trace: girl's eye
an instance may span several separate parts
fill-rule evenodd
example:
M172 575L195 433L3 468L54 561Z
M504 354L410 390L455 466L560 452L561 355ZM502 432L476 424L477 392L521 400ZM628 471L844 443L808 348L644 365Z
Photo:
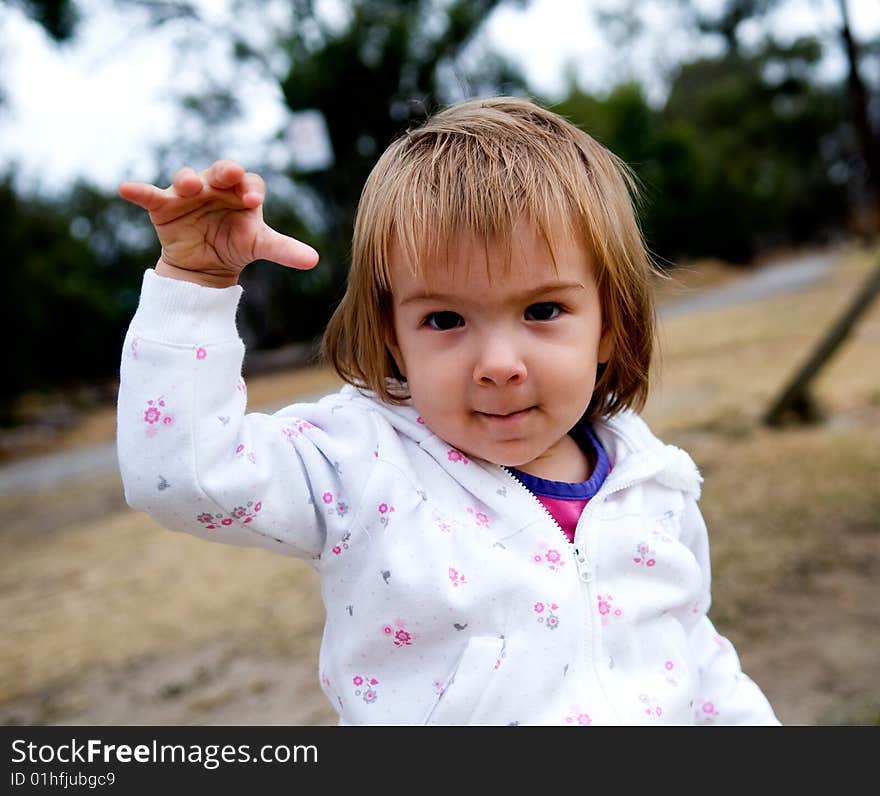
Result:
M428 314L423 323L433 329L440 331L449 330L464 325L464 319L457 313L449 311L441 311Z
M561 312L561 308L559 304L554 302L542 302L530 305L526 310L525 314L526 320L543 321L547 321L555 319Z

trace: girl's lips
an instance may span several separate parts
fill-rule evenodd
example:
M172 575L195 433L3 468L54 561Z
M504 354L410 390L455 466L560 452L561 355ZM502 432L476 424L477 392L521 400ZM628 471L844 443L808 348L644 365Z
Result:
M503 414L499 414L478 412L478 414L492 421L502 423L510 423L525 418L531 411L535 407L531 407L511 413Z

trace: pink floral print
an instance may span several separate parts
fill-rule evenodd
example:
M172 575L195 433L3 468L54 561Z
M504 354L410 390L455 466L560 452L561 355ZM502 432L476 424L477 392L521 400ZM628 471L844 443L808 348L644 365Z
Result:
M197 521L203 524L207 530L214 530L221 527L227 527L231 525L237 520L246 524L251 522L262 509L262 502L248 501L245 505L234 508L230 514L226 515L222 513L211 513L205 512L197 516Z
M199 360L204 360L207 356L207 350L203 347L198 347L196 350L196 358Z
M713 702L708 700L703 702L695 711L695 719L699 722L714 723L715 719L720 715Z
M542 542L539 546L539 550L533 555L533 559L534 563L541 566L545 566L552 571L559 571L565 564L562 554L558 549L549 547L547 544Z
M556 613L559 607L555 602L544 603L539 601L534 604L533 609L536 614L538 614L537 621L548 629L556 629L559 625L559 619Z
M327 491L323 493L322 498L323 503L329 507L325 512L329 515L343 517L349 512L349 505L340 499L334 497L333 493Z
M144 421L147 425L146 434L150 437L155 437L160 428L169 426L173 424L174 420L173 416L167 412L164 396L160 396L159 398L147 401L147 406L143 416Z
M134 336L131 341L130 348L132 357L135 359L139 358L138 348L139 340L138 336Z
M673 541L672 537L666 534L659 530L656 529L652 531L652 537L664 543L668 543Z
M469 460L467 458L460 450L454 449L449 449L447 454L449 461L453 462L457 462L465 465L469 464Z
M307 421L299 419L296 419L291 427L285 427L281 430L288 442L293 443L294 439L302 436L304 431L315 427Z
M458 520L449 517L439 512L435 511L432 514L432 519L436 528L445 533L451 533L455 528L460 526Z
M343 551L349 549L349 541L351 536L351 532L346 532L341 539L339 544L332 546L332 552L336 555L340 555Z
M236 445L235 454L235 458L238 459L245 458L253 464L256 464L256 455L252 452L247 452L243 444Z
M382 629L383 635L393 641L394 646L399 647L411 646L416 637L406 630L405 623L402 619L396 619L393 624L385 624Z
M365 703L370 704L374 703L378 697L378 693L375 687L380 683L376 678L359 675L355 675L351 680L355 688L354 695L362 698Z
M647 567L653 567L656 563L656 559L654 550L650 548L646 542L642 541L636 545L636 554L633 559L634 563L644 565Z
M387 503L383 502L378 505L377 508L379 515L379 520L382 525L387 525L390 518L390 514L395 511L394 507Z
M589 726L592 724L592 720L589 714L581 709L579 706L572 706L569 713L565 717L564 722L565 724L577 726Z
M597 595L598 605L598 611L600 615L601 622L603 626L607 626L613 619L619 619L623 614L622 610L613 606L613 599L610 594L602 595Z
M468 507L466 510L479 528L489 528L490 525L489 515L478 507Z
M454 567L448 567L448 575L451 582L454 587L457 587L461 584L465 584L466 582L465 576L457 571Z
M644 713L652 719L662 717L662 707L657 702L656 698L647 695L643 693L639 695L639 699L643 707Z
M675 675L675 665L673 661L667 660L664 664L664 673L666 681L671 685L677 687L679 683Z

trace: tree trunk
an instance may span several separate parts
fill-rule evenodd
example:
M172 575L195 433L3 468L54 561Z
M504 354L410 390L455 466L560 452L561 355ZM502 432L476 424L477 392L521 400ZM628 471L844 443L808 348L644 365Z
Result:
M872 214L872 232L877 233L877 219L880 214L880 142L872 129L868 108L869 104L868 92L859 70L859 51L849 23L847 0L839 0L842 25L840 32L848 63L848 90L852 108L853 120L862 154L866 164L874 206Z
M789 419L804 423L817 422L822 419L822 412L810 393L810 383L849 335L854 324L871 305L880 292L880 265L878 265L864 283L847 309L832 326L805 363L782 391L764 417L764 424L775 427L783 426Z

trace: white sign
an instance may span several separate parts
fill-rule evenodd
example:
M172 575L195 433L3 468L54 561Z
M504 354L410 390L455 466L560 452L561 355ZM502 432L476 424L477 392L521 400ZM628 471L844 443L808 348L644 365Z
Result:
M295 167L302 172L318 171L328 169L335 161L324 115L318 110L305 110L292 113L287 130L287 140L290 146L290 156Z

